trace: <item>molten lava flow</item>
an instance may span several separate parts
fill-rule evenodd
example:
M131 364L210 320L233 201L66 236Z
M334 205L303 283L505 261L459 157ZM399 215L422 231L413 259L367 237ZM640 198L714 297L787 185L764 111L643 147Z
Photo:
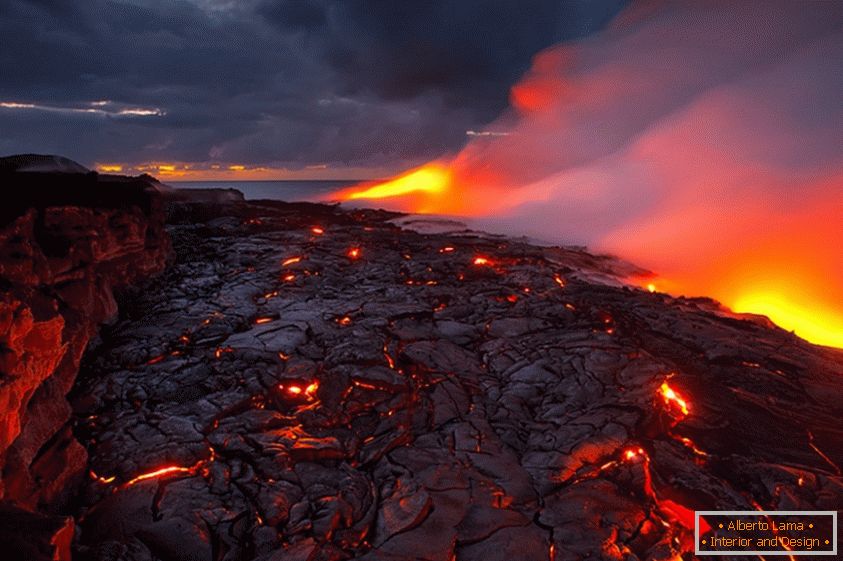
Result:
M809 446L827 463L832 467L837 475L841 475L843 472L839 466L814 443L815 438L811 431L807 431L807 434L809 442Z
M123 487L128 487L142 481L179 473L193 473L197 466L191 467L169 466L167 467L161 468L154 471L141 474L130 480L125 483Z
M772 319L782 327L794 331L805 339L822 344L843 348L843 315L835 314L833 310L828 310L821 301L807 305L799 303L796 299L790 298L783 292L767 293L761 291L744 293L735 300L732 306L734 311L764 315Z
M109 484L116 480L116 476L105 477L97 475L93 470L89 470L89 475L92 479L100 483L105 484Z
M689 531L693 532L695 525L695 511L673 500L660 497L655 488L651 471L651 458L641 446L624 450L621 457L624 462L633 465L640 465L644 479L643 484L643 491L656 506L659 515L663 518L662 525L666 528L670 528L671 524L666 521L677 522L686 529L683 533L675 537L677 546L686 551L693 547L690 538ZM704 534L711 529L703 517L700 517L700 535ZM616 462L610 462L604 467L612 467Z
M667 406L672 409L678 409L681 413L683 417L689 414L689 408L688 403L671 388L667 381L664 381L660 387L659 392Z
M354 386L362 388L367 390L374 391L378 389L378 387L372 384L366 383L359 380L353 380L352 383Z
M153 365L158 363L164 360L165 356L164 354L154 357L146 362L147 365Z
M686 528L690 529L694 529L695 525L695 512L680 504L669 499L663 499L658 501L659 510L670 516L673 519L677 521ZM700 535L704 534L711 529L708 523L700 516Z
M230 347L220 347L215 350L214 355L216 359L220 359L224 353L230 353L234 352L234 349Z
M651 292L713 297L737 311L767 315L778 324L815 343L843 347L843 261L838 241L843 207L843 152L834 148L843 144L837 62L842 51L841 16L834 3L821 3L810 12L791 2L768 5L763 26L758 24L757 13L738 1L713 11L703 3L653 2L645 19L635 16L635 7L596 36L555 46L537 55L530 71L511 90L511 109L488 129L508 135L474 135L459 153L443 156L385 182L363 184L331 196L356 204L370 203L408 212L450 214L474 219L470 226L562 244L579 244L616 255L660 274L640 287ZM720 38L717 49L710 48L711 36Z
M395 362L389 352L388 343L384 343L383 348L383 353L386 360L389 368L395 370Z
M308 401L312 401L314 399L319 386L318 382L314 381L303 387L298 384L293 384L286 386L283 384L279 384L278 387L279 391L285 392L289 395L295 397L305 397Z
M686 437L680 437L679 440L696 455L702 457L707 457L709 453L707 453L696 446L696 445L690 438Z
M296 257L292 257L285 260L281 263L281 265L286 267L286 266L301 262L302 258L297 256Z
M347 254L348 258L354 260L358 259L361 255L361 251L358 247L353 247L348 250Z
M417 202L419 212L433 211L436 206L435 201L445 195L451 184L451 173L447 167L436 164L428 164L427 166L411 171L383 183L369 183L354 187L340 194L343 199L351 201L365 199L391 199L397 197L411 198Z
M324 229L320 227L313 227L312 229L311 227L311 232L315 235L320 235L324 234Z
M628 449L624 452L623 456L625 460L629 461L634 459L645 454L644 450L640 447L636 449Z
M480 256L478 256L473 260L473 264L476 265L480 266L487 265L492 265L492 263L488 258Z

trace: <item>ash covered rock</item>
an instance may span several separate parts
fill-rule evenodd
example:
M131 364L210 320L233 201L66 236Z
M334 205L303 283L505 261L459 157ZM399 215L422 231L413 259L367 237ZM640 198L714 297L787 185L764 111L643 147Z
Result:
M88 451L90 475L76 514L81 528L76 545L78 559L175 560L179 559L340 560L650 559L691 558L694 509L837 509L843 499L842 353L809 344L784 331L730 315L708 300L675 298L591 280L625 274L627 268L577 250L548 248L469 234L426 234L403 230L388 222L396 215L375 211L346 211L323 205L248 202L202 204L173 202L170 231L177 255L174 265L149 288L121 301L121 319L103 331L103 343L87 354L73 396L77 435Z

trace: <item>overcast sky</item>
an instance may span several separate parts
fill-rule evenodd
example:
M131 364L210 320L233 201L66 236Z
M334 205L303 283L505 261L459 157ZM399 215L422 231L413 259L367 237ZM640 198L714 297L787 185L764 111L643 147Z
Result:
M31 152L63 154L89 166L105 163L184 162L200 165L214 163L311 169L316 176L325 168L399 169L458 149L466 141L466 131L483 128L507 106L509 88L529 66L531 57L546 46L598 32L623 7L624 0L532 0L528 3L496 0L372 1L166 0L87 0L83 2L40 0L3 0L0 5L0 154Z

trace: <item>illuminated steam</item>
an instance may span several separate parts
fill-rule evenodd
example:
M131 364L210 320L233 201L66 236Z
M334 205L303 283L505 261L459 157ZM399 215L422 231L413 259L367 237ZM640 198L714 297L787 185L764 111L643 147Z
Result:
M783 2L683 3L636 4L600 35L549 49L535 57L533 67L511 93L512 109L487 128L511 135L474 136L460 153L422 167L448 183L414 191L406 177L390 195L389 184L345 197L379 198L377 205L413 211L471 216L476 227L560 243L588 245L592 250L611 252L658 272L657 289L678 293L714 296L735 309L767 314L781 325L817 342L843 347L843 102L843 8L840 4Z

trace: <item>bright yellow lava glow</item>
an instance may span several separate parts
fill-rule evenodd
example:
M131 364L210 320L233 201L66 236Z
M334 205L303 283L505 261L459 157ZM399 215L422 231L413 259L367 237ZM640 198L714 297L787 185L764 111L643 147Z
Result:
M739 296L731 307L736 312L766 315L775 323L781 327L793 331L802 338L817 344L843 348L843 317L831 311L824 312L820 307L814 306L808 308L795 303L780 294L769 292L756 292Z
M142 474L126 482L125 486L130 486L138 482L145 480L175 473L190 473L194 468L183 467L179 466L170 466L155 471Z
M740 276L729 278L720 285L706 278L696 283L691 276L679 281L662 277L657 279L632 277L628 279L629 283L652 292L658 292L675 295L708 296L718 300L734 312L766 316L775 324L814 344L843 348L843 317L830 303L828 287L821 282L814 287L812 278L806 277L790 282L773 282L769 280L781 275L766 272L762 271L746 278Z
M671 403L675 403L679 408L683 415L688 415L689 411L688 403L673 390L665 380L660 387L660 392L662 395L666 404L670 405Z
M377 184L363 190L350 193L346 198L351 200L360 199L377 199L393 197L416 193L442 193L448 186L451 179L449 170L442 166L428 165L420 169L413 171L389 181Z

